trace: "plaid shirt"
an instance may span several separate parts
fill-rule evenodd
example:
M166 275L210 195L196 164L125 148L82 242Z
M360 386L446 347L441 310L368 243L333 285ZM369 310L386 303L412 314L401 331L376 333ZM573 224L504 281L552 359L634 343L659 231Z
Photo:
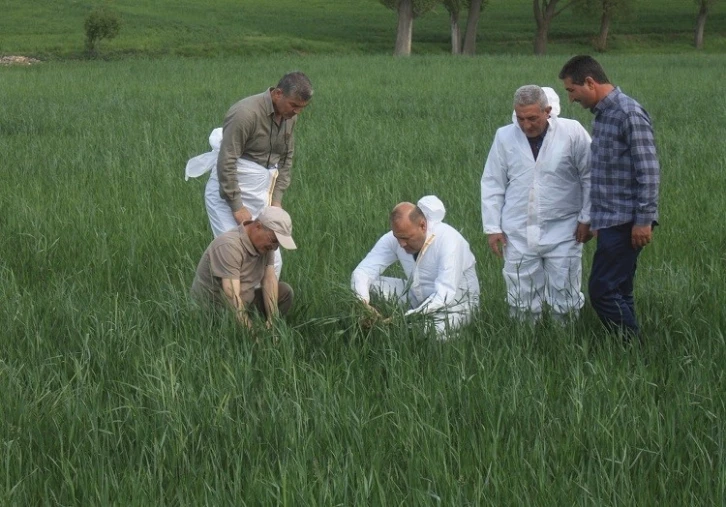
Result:
M596 230L632 222L636 225L649 225L658 219L659 164L649 115L636 101L623 93L618 86L590 110L596 115L593 122L591 169L591 227Z

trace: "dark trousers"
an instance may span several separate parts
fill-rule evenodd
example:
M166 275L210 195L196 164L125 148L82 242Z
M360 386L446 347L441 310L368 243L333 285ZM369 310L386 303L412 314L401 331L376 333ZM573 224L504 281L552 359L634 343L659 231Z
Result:
M286 282L278 282L278 309L281 316L287 315L293 303L294 295L292 288ZM257 310L261 315L266 316L263 296L261 288L255 289L253 304Z
M628 223L598 230L596 251L594 255L591 273L589 281L589 293L591 305L603 323L611 330L620 330L637 336L639 332L634 306L633 289L638 256L642 248L633 249L631 242L632 223Z

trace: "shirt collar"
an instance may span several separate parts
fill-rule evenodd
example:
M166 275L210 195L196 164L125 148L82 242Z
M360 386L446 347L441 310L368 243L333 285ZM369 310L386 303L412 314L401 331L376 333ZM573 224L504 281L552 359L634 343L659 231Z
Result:
M250 239L245 229L244 225L239 225L238 227L240 242L243 248L248 252L250 256L257 257L261 254L255 249L255 248Z
M596 104L591 110L592 113L596 114L609 108L613 107L617 102L618 96L620 95L621 91L619 87L614 87L613 90Z
M549 124L550 119L549 118L547 124L541 134L532 138L527 137L527 138L530 143L537 142L542 142L546 135L550 127L550 122Z
M271 92L275 89L271 86L267 91L263 93L265 108L265 112L267 116L273 116L275 112L271 96Z

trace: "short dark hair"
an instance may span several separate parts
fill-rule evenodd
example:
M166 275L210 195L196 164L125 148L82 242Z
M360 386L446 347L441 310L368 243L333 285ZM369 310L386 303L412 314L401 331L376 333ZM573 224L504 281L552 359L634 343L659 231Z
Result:
M566 62L559 74L559 79L563 80L569 78L575 85L583 85L587 77L590 77L599 84L609 84L610 82L602 66L595 59L588 55L577 55Z
M285 97L290 97L294 96L305 102L309 101L312 97L313 93L312 85L310 79L302 72L296 71L285 74L281 79L275 88L280 89Z

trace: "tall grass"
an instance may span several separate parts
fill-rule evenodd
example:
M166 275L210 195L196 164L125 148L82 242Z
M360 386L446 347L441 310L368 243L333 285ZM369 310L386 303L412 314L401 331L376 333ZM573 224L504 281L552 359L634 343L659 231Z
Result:
M602 58L611 78L644 104L653 117L662 167L661 228L641 257L635 295L645 337L642 347L626 347L604 334L589 307L571 327L519 327L508 321L499 261L488 253L479 220L479 183L482 165L496 128L511 120L511 96L518 85L533 82L562 89L556 78L562 58L492 57L461 60L430 56L403 60L355 56L198 61L169 58L149 61L71 63L4 69L0 74L0 154L0 232L0 504L282 504L715 505L724 504L724 312L723 176L726 156L719 129L726 106L718 99L721 56ZM298 295L294 314L276 330L277 344L260 330L257 342L227 318L212 318L189 311L186 295L198 260L211 237L202 203L203 181L183 182L185 160L207 150L206 138L236 98L260 91L293 67L307 71L316 87L315 99L299 120L293 183L284 201L293 218L299 250L285 253L284 276ZM437 343L417 324L360 330L347 286L351 270L385 229L388 210L399 200L412 200L434 192L448 205L447 221L470 239L483 289L480 316L456 341ZM564 103L563 114L590 124L590 113ZM586 267L594 249L586 246Z

